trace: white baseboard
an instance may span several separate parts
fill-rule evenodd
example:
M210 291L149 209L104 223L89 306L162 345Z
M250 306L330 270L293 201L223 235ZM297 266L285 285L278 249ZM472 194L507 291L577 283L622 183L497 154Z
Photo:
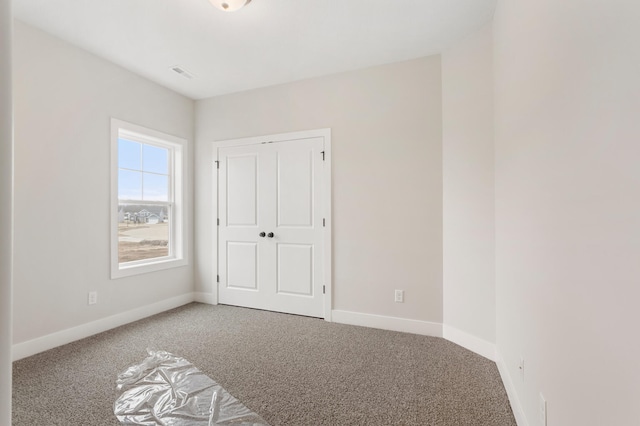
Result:
M333 322L409 333L438 337L442 337L492 361L496 360L495 345L482 339L461 331L453 327L438 323L385 316L337 310L333 310L331 319Z
M13 345L12 349L14 361L78 340L154 315L195 301L193 292L182 295L114 315L64 330Z
M442 337L442 324L438 323L385 316L337 310L333 310L331 318L332 322L360 326L382 329L438 337Z
M196 302L204 303L207 304L216 305L217 301L215 295L211 293L199 292L195 292L194 294L194 298Z
M495 362L496 358L496 349L495 344L482 339L462 331L454 327L445 324L443 327L443 337L448 340L488 359Z
M516 390L503 358L498 350L496 348L495 357L497 366L509 400L516 422L518 426L530 426L526 418L519 399L517 395Z

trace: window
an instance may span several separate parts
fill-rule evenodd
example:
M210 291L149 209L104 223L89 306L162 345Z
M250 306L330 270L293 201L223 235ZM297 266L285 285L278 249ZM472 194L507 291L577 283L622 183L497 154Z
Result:
M117 278L179 266L186 265L184 228L185 208L183 196L183 177L186 140L118 120L112 119L111 151L112 155L111 200L112 221L111 226L111 278Z

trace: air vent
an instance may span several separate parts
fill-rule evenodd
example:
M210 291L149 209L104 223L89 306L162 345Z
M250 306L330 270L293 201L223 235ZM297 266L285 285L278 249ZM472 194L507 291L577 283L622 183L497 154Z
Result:
M190 79L192 79L194 76L190 72L179 66L174 66L170 68L171 70L185 78Z

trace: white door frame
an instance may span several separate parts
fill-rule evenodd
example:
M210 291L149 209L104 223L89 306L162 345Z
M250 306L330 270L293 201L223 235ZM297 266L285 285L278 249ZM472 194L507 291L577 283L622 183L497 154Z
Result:
M322 189L323 216L325 223L323 237L324 250L323 257L323 271L325 291L323 295L323 305L324 317L325 321L331 321L332 303L332 212L331 204L332 196L331 165L331 128L278 134L219 141L213 142L213 178L212 211L215 217L211 219L213 223L212 248L213 279L212 288L216 291L215 301L219 300L219 284L216 279L219 275L218 264L218 228L217 223L218 213L218 148L231 146L254 145L271 142L279 142L322 137L324 141L324 161Z

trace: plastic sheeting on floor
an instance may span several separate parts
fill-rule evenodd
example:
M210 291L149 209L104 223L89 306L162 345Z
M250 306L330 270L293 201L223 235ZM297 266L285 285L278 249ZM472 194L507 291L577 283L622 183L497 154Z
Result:
M114 412L121 424L153 426L162 425L175 426L246 425L268 425L262 418L248 409L218 384L186 360L164 351L147 350L150 355L141 363L130 367L118 376L117 389L122 392L114 403Z

